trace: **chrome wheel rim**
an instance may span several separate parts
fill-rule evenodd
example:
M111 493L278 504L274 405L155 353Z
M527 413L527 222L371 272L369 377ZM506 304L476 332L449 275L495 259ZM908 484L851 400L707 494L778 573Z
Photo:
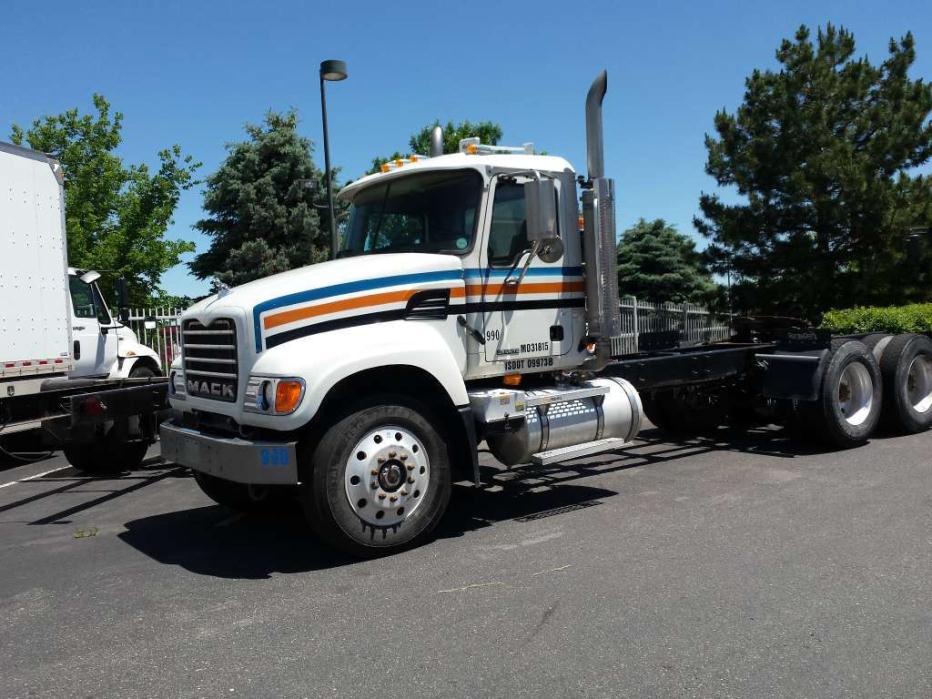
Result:
M913 358L907 373L906 386L907 400L915 411L919 413L925 413L932 409L932 356L921 354Z
M362 521L375 527L388 527L396 525L411 515L423 500L428 490L430 473L429 460L423 443L408 429L393 425L385 425L370 431L358 441L347 459L344 476L345 480L345 491L351 508Z
M837 391L837 397L841 413L848 424L855 426L863 424L867 419L871 412L873 401L873 382L869 371L865 365L859 362L851 362L844 370L840 378Z

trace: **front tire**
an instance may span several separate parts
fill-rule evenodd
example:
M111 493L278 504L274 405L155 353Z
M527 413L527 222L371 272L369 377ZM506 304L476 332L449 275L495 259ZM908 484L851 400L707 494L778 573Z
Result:
M69 444L62 449L66 458L73 467L91 475L112 475L138 468L144 459L148 449L148 444L140 441L126 442L118 442L111 435L105 437L91 443Z
M131 378L153 378L161 375L161 373L146 363L141 364L137 362L130 371L128 377Z
M226 480L197 471L192 471L195 481L205 495L218 504L238 512L251 513L268 511L277 506L277 502L270 487L254 486Z
M378 405L353 411L327 429L310 458L310 475L301 492L301 499L309 524L325 542L358 557L374 557L417 546L428 539L447 509L451 491L451 461L442 433L428 417L427 411L401 397L388 397Z

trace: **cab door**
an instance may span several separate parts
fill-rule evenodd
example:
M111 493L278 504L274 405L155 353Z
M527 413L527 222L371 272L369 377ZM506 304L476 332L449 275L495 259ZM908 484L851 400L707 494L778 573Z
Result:
M69 276L69 281L72 304L72 352L73 362L72 377L106 377L116 365L118 337L112 319L96 285L86 283L76 276Z
M536 257L528 262L530 246L528 239L524 178L501 175L495 178L487 244L481 275L486 363L493 363L504 372L536 371L553 365L553 359L567 353L573 340L573 309L581 307L584 302L582 271L578 268L565 267L563 259L548 263Z

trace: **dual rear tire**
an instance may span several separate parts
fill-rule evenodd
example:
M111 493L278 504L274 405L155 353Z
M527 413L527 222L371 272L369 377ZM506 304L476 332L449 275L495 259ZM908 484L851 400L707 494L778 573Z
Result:
M912 334L894 335L876 334L865 337L863 342L855 340L838 340L833 346L833 351L823 372L820 398L814 403L805 406L802 414L806 431L833 446L844 448L857 446L866 442L880 423L898 432L909 434L920 432L932 426L932 340L925 336Z
M880 359L880 366L883 382L884 422L891 428L907 434L917 433L932 427L932 338L915 334L904 334L893 337L885 347Z

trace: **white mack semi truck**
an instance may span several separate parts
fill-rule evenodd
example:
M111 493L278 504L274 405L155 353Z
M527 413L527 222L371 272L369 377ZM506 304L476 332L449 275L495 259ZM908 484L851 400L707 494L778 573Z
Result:
M866 442L882 417L900 430L916 433L932 423L932 339L918 335L833 338L814 332L795 332L776 343L756 339L682 348L674 337L643 338L639 354L613 357L612 338L620 333L613 181L604 177L601 106L608 82L604 72L592 83L586 102L588 177L580 177L563 158L534 154L532 148L492 147L467 139L457 154L442 155L441 134L435 129L431 156L399 160L341 190L352 206L338 259L252 282L204 300L184 313L182 358L172 367L169 392L174 418L160 426L163 456L193 469L196 482L214 501L243 511L269 505L271 496L284 490L298 493L311 527L327 542L361 556L390 552L425 541L446 510L453 481L470 479L480 486L477 447L482 440L505 465L543 465L622 448L637 435L644 415L661 428L694 432L716 427L735 415L768 423L796 419L842 449Z

